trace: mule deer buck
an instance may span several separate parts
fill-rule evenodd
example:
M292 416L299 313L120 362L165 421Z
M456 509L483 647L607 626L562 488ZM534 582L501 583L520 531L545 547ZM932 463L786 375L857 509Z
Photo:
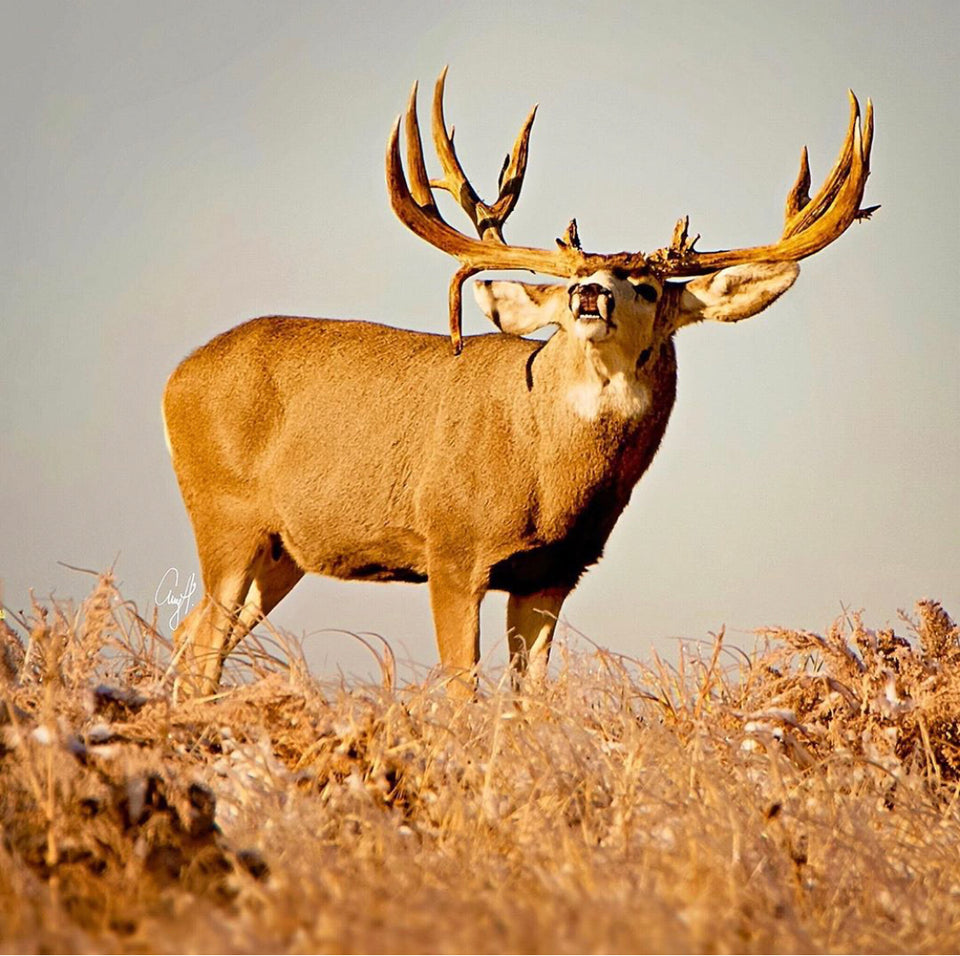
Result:
M479 605L488 589L508 592L507 630L510 655L520 671L534 658L543 666L561 605L586 568L598 561L613 527L661 442L676 396L675 331L699 320L735 322L761 312L794 283L799 259L820 251L873 209L861 209L873 131L871 104L862 119L852 92L849 126L839 157L820 191L811 199L806 149L787 201L783 236L772 244L723 251L697 252L686 218L679 220L670 244L651 253L594 254L582 250L574 221L553 250L508 245L501 231L517 200L525 172L533 110L505 162L495 203L482 203L463 172L443 116L444 70L435 87L431 128L443 175L434 181L426 173L413 88L405 115L406 175L400 153L400 118L389 136L385 171L392 208L409 230L460 261L450 287L450 345L444 337L362 322L273 316L252 320L217 337L188 357L170 376L163 403L167 443L197 543L206 595L176 631L182 686L191 693L214 693L226 655L309 571L349 579L428 583L440 657L455 693L471 694L479 652ZM558 285L479 280L473 289L479 306L500 332L461 339L461 286L469 276L493 270L525 270L563 280ZM448 225L433 200L436 188L452 194L476 228L477 239ZM557 330L546 342L521 337L550 324Z

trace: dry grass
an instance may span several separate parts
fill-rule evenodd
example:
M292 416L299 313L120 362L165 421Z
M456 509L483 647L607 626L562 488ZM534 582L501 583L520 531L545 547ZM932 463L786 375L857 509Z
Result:
M296 656L287 666L255 647L216 702L174 702L167 647L104 576L80 608L52 607L0 626L0 949L30 952L176 951L554 951L874 951L957 952L960 947L960 632L936 603L920 602L902 637L868 630L857 616L837 622L824 636L786 631L767 633L763 648L748 656L715 645L700 659L685 652L679 667L640 664L599 651L573 652L561 642L555 678L517 694L491 683L473 704L454 704L436 682L393 689L388 657L382 686L317 685Z

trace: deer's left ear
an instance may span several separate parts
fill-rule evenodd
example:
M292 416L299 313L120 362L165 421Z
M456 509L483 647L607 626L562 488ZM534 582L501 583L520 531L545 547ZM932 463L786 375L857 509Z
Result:
M474 284L475 299L483 312L501 331L517 335L529 334L547 325L560 323L562 310L566 307L567 298L565 287L558 285L534 284L507 280L477 280Z
M736 322L753 316L762 311L793 285L799 273L797 262L755 262L730 267L692 280L685 285L679 295L674 322L676 328L702 320Z

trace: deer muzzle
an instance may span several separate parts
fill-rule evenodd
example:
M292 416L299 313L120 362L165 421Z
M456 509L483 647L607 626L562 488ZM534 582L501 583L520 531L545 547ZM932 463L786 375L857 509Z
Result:
M570 288L569 299L570 311L578 323L583 323L588 326L596 324L596 331L589 338L603 337L616 327L613 318L615 303L613 292L605 286L598 283L576 284Z

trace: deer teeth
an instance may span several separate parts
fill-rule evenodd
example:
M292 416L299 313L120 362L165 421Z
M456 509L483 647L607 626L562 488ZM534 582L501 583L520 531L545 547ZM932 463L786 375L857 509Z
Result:
M602 294L597 297L597 306L599 315L603 318L604 321L609 322L610 316L610 296Z
M570 298L570 308L575 317L579 317L580 313L581 298L579 293L574 292Z

